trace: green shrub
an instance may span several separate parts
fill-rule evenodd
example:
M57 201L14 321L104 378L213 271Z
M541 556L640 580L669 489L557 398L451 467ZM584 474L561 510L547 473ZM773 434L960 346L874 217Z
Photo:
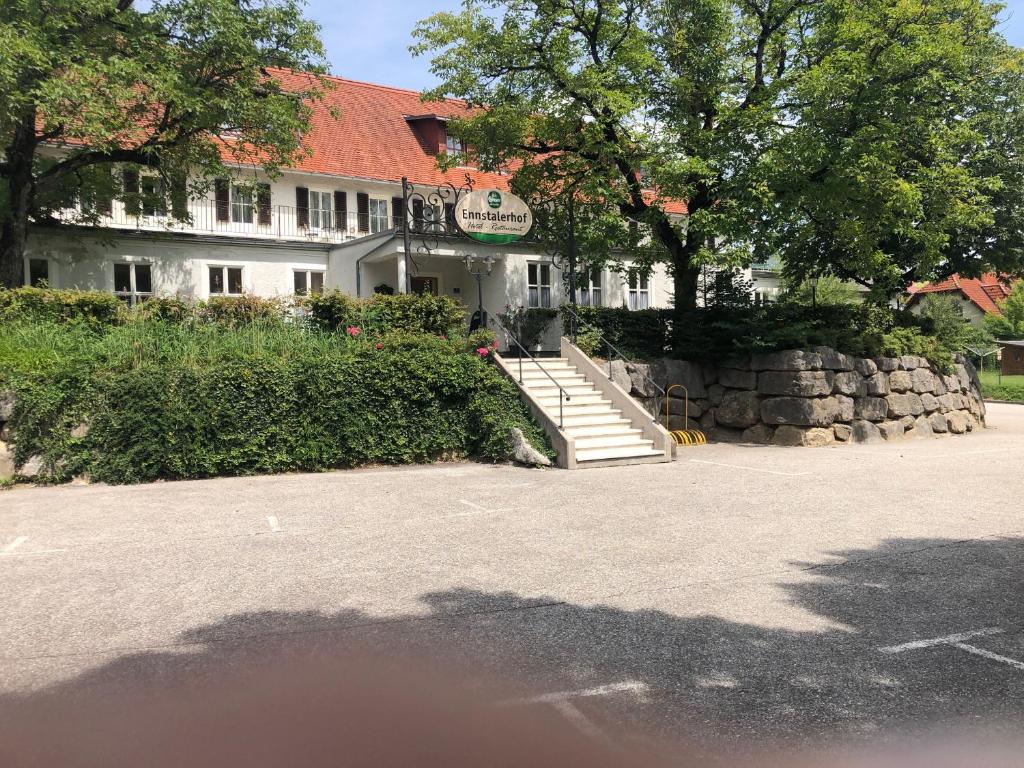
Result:
M505 312L498 315L498 320L509 333L514 335L527 350L531 350L540 342L542 335L559 314L557 309L547 308L529 308L506 306Z
M310 296L306 301L312 326L322 330L333 331L344 330L349 327L358 327L364 333L377 334L393 331L419 332L438 335L450 335L461 329L465 321L464 307L449 297L413 294L391 294L377 293L367 299L356 299L337 291L330 291L319 295Z
M253 295L244 294L240 296L218 296L197 304L195 310L197 320L218 323L235 328L255 323L283 323L291 307L289 300L277 298L265 298Z
M313 471L372 463L407 463L472 456L488 460L510 459L512 426L520 428L536 446L551 453L545 437L518 400L516 387L486 360L466 350L467 339L400 331L377 336L322 333L279 321L257 322L238 328L219 323L195 325L136 318L100 333L81 327L23 321L0 326L0 387L15 392L17 406L11 423L18 465L32 456L42 456L47 475L57 482L85 473L102 482L122 483L289 471Z
M21 318L42 321L65 323L77 322L92 326L115 324L124 310L124 303L111 293L91 291L59 290L35 287L22 287L10 290L0 289L0 320L10 322Z
M672 310L652 309L631 311L624 307L593 307L577 306L576 312L582 323L577 330L577 339L588 324L623 354L631 358L654 358L664 356L669 349L669 333L671 326ZM563 332L571 336L575 320L569 312L562 312ZM597 354L607 354L604 344ZM585 343L589 343L597 333L591 336Z

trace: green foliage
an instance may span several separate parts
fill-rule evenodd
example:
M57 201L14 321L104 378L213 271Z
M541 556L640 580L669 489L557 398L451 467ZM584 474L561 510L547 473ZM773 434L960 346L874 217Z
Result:
M576 313L582 322L577 331L577 341L582 337L585 343L596 347L595 354L605 357L609 352L604 343L598 343L597 335L601 336L629 358L654 358L664 356L669 348L669 339L673 312L666 310L654 309L631 311L623 307L595 307L577 306ZM564 334L571 335L574 323L572 316L567 312L562 314Z
M466 336L466 347L467 351L474 352L480 348L493 349L497 348L497 336L493 330L485 328L479 328Z
M327 85L315 73L325 71L317 25L304 19L299 0L159 0L144 4L114 0L6 0L0 7L0 152L0 186L7 199L0 199L0 284L11 287L20 283L24 238L20 236L29 218L40 218L77 197L85 202L118 196L130 206L138 203L138 192L121 187L112 171L115 163L151 169L163 177L168 189L180 194L188 183L193 193L202 193L215 177L230 175L229 165L259 163L273 176L300 156L312 106ZM282 83L279 70L307 71L311 76ZM56 158L43 147L59 144L63 152Z
M733 264L736 252L753 251L759 259L780 255L793 280L825 274L867 282L879 296L894 296L915 280L983 271L1024 272L1024 157L1018 150L1024 134L1024 54L1009 45L998 32L1000 5L982 0L641 0L580 0L570 3L541 0L467 0L459 13L438 13L418 24L414 52L433 55L432 70L442 84L430 94L461 97L482 109L451 125L485 169L513 167L513 188L522 195L556 202L546 240L563 252L568 193L576 194L580 240L593 250L594 262L617 257L607 243L620 248L629 228L609 221L611 214L637 222L658 247L641 251L641 262L667 261L675 278L675 304L680 312L695 307L701 264ZM686 200L689 215L684 228L664 212L671 200Z
M198 303L195 308L195 318L200 321L220 323L232 327L240 327L257 323L283 323L292 305L286 300L278 298L265 298L253 295L243 295L235 297L212 297L205 302Z
M599 356L607 351L602 349L602 336L601 332L597 327L585 326L577 329L575 341L576 346L587 356L594 357Z
M10 322L20 318L67 323L82 323L92 326L108 325L116 322L124 304L113 294L95 291L58 290L34 287L22 287L11 290L0 289L0 321Z
M987 314L984 320L986 328L995 339L1014 340L1024 339L1024 280L1018 280L1013 286L1008 296L998 304L1001 314Z
M996 371L979 371L983 397L987 399L1024 403L1024 376L1002 376Z
M935 337L943 348L955 351L965 351L968 346L983 347L992 347L992 339L985 330L973 326L964 318L962 306L955 297L941 294L928 294L922 301L920 308L920 317L922 321L922 329L925 334Z
M509 333L513 334L528 352L539 343L544 332L558 316L558 310L550 308L530 308L506 306L505 312L498 315L498 320ZM512 354L519 354L516 350Z
M21 320L0 326L0 388L14 392L17 406L11 425L18 463L41 454L48 477L57 482L85 472L100 481L115 483L291 471L314 471L373 463L410 463L471 456L497 461L510 459L512 427L520 428L534 445L550 452L546 439L518 400L516 386L479 355L467 352L465 339L443 339L431 334L396 332L373 337L317 332L278 322L256 322L237 328L223 323L181 324L135 318L99 333L83 326Z
M454 335L464 324L464 310L461 304L449 297L426 294L391 294L377 293L366 299L355 299L337 291L330 291L319 295L310 296L306 299L311 322L315 327L329 331L344 330L350 327L358 328L363 332L381 332L393 330L428 333L438 335Z
M790 302L807 306L814 304L826 305L853 304L862 300L862 296L855 286L832 275L826 275L816 278L809 278L801 281L785 280L779 298L779 302Z

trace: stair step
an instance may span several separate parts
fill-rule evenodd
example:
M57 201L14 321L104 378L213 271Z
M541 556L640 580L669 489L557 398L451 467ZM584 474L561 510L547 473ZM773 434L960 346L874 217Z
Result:
M650 449L653 445L653 440L643 438L635 434L626 434L620 435L604 435L584 437L575 436L575 446L578 454L581 450L608 448L643 448Z
M618 414L621 412L611 409L609 401L599 403L590 403L575 405L571 402L562 404L561 408L565 418L567 419L579 416L613 414ZM559 411L559 405L557 399L553 399L551 403L540 403L550 414L557 418Z
M589 395L600 395L600 392L591 385L585 383L575 384L561 385L562 389L567 394L574 399L577 397ZM560 389L549 382L547 383L551 386L528 386L531 395L539 398L548 397L558 397L561 393Z
M536 398L542 405L557 405L560 399L565 407L575 407L585 405L593 405L602 404L611 405L611 401L604 399L600 392L593 392L586 394L571 394L567 400L556 391L550 395L537 395Z
M543 379L548 380L552 377L558 378L578 376L584 378L583 374L578 373L577 369L573 368L528 368L524 367L522 374L524 379ZM514 375L518 376L519 372L518 368L513 367L511 371Z
M628 446L624 447L604 448L596 448L577 450L576 455L577 464L589 461L598 461L625 458L651 458L664 456L664 452L645 446Z
M606 423L574 425L568 425L563 429L569 436L576 438L598 436L616 436L628 434L638 436L642 435L642 430L633 428L630 421L623 419L616 421L610 421Z
M565 416L563 423L565 428L577 426L585 426L618 424L623 422L620 411L609 410L603 413L593 414L569 414ZM555 416L557 419L557 412Z

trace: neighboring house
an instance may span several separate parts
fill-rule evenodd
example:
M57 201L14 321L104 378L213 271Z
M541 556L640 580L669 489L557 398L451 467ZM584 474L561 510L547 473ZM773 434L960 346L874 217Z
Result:
M928 295L940 294L954 297L961 305L964 317L973 325L980 327L986 314L1000 314L997 302L1001 301L1009 295L1013 281L1009 280L1004 281L995 273L987 273L978 278L965 278L955 274L940 282L915 285L908 290L909 296L905 306L916 314L920 312L924 297Z
M1024 375L1024 341L1017 340L1015 341L996 341L1000 348L999 355L1001 363L1001 371L1003 375Z
M311 127L304 142L310 154L273 181L255 167L237 167L237 178L218 180L206 198L174 202L157 177L127 169L121 171L128 187L141 193L135 202L104 201L97 226L83 226L78 209L64 211L59 225L33 227L25 264L25 280L33 284L44 279L53 287L110 290L132 303L160 294L200 298L249 294L277 296L336 288L351 295L368 296L377 288L401 292L406 288L406 260L401 228L403 213L403 176L427 196L444 184L462 185L469 174L475 189L508 189L508 176L464 167L443 174L436 166L439 153L461 153L462 147L447 131L448 119L466 112L460 101L423 103L418 92L331 77L332 87L315 107ZM483 280L484 306L494 315L509 305L556 307L565 300L562 277L547 254L530 244L494 245L442 238L428 255L414 239L409 260L412 290L450 296L475 308L478 288L462 261L467 254L493 257L493 273ZM661 265L649 276L630 272L597 271L581 291L580 302L634 308L671 306L671 280ZM412 204L412 216L423 229L445 232L449 212L421 200ZM187 204L192 220L185 224L168 217L175 205ZM243 178L260 182L256 193L236 183ZM673 203L669 211L682 217L686 207ZM298 73L281 73L282 79L306 77Z

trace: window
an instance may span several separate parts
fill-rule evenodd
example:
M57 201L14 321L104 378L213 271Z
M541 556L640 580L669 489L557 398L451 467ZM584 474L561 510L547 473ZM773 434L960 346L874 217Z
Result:
M233 267L211 266L209 270L209 294L214 295L241 295L243 291L242 286L242 267Z
M590 271L589 276L585 275L580 284L580 304L583 306L593 306L598 307L603 305L603 295L602 284L603 274L600 269L595 268Z
M321 228L330 229L332 226L332 201L333 193L327 192L309 191L309 226L312 228Z
M294 273L294 292L299 295L314 294L321 294L323 291L325 273L323 271L305 270L296 270Z
M152 295L152 277L150 264L132 263L114 263L114 291L116 295L128 304L134 306Z
M231 190L231 222L252 224L254 220L254 210L252 189L237 186L233 186Z
M370 233L377 233L389 229L388 220L387 201L379 199L369 199Z
M163 179L155 176L143 176L140 180L141 202L141 213L145 216L165 216L167 212L166 194Z
M446 149L449 154L461 154L464 150L463 142L458 138L448 133L446 136Z
M628 274L628 308L631 310L640 310L649 308L650 304L649 275L639 273L637 270L630 270Z
M29 277L28 282L29 286L38 287L43 284L50 285L49 264L48 259L42 259L34 258L29 260Z
M534 262L528 264L528 306L532 308L543 307L547 308L551 306L551 267L547 264Z

